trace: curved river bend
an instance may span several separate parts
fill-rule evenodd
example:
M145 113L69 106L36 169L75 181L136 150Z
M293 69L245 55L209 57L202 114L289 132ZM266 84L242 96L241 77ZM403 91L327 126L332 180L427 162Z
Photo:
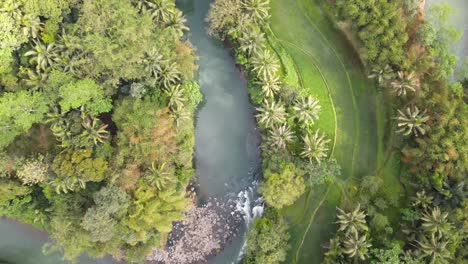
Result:
M253 206L249 202L255 198L255 180L259 175L261 166L259 146L260 142L260 137L254 117L254 109L249 102L245 79L240 71L235 67L235 63L228 51L220 41L214 39L206 34L207 24L205 20L211 0L178 0L177 5L183 10L187 17L190 29L189 38L196 48L200 64L199 79L200 87L204 96L204 101L198 111L196 121L196 131L195 162L198 194L202 203L211 198L224 199L239 199L237 206L248 223ZM57 264L64 263L59 255L43 256L41 249L42 245L48 241L47 234L26 225L3 219L0 223L0 263L17 264ZM229 243L221 253L209 259L209 263L218 264L229 264L238 262L238 257L244 242L243 237L246 228L241 226L238 236ZM78 264L94 264L115 263L110 259L92 260L84 257L79 259Z

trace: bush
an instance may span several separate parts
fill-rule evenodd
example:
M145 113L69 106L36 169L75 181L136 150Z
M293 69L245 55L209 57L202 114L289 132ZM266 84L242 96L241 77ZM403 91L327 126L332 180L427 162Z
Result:
M288 225L282 217L275 211L269 210L265 216L265 217L255 220L252 227L247 234L247 245L246 254L243 264L273 264L280 263L286 260L287 250L291 247L288 243L290 237L288 231Z

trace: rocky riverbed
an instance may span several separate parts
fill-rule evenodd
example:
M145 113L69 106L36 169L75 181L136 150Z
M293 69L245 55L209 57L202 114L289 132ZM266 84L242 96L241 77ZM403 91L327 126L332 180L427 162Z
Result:
M240 226L244 223L244 216L242 212L236 208L237 203L235 199L228 199L222 200L214 198L209 200L205 205L198 207L194 207L186 213L187 220L175 223L166 250L154 250L152 255L147 259L155 263L174 264L205 263L209 257L223 249L225 245L238 235Z

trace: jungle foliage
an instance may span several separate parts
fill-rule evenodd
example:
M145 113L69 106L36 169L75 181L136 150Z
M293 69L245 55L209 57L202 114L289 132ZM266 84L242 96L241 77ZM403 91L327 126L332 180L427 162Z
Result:
M193 129L193 115L195 108L202 98L193 77L197 67L193 48L182 37L187 28L182 13L176 9L174 0L84 0L52 0L26 1L7 0L0 3L0 170L0 216L10 217L46 230L53 239L44 251L63 251L64 259L74 261L82 253L97 257L109 254L115 258L129 263L142 262L154 246L165 246L167 235L172 231L172 222L182 219L191 202L184 191L193 174L192 155L194 142Z
M387 94L397 111L396 122L396 132L402 135L395 147L401 148L401 159L404 169L399 179L406 190L403 197L398 197L383 186L383 180L375 176L364 177L356 188L343 203L346 210L338 209L337 214L338 231L328 244L324 262L329 263L352 262L361 263L466 263L466 248L468 236L466 230L467 210L467 173L468 111L464 87L465 79L454 76L457 57L449 53L449 48L456 42L460 35L459 31L447 23L452 9L447 5L432 5L424 19L416 15L414 1L383 1L370 1L365 5L368 13L355 16L351 14L356 7L350 6L349 10L344 11L345 1L337 1L340 8L338 17L350 20L364 47L362 55L368 60L368 40L362 39L363 29L360 17L370 15L369 21L381 21L380 9L386 11L385 7L392 7L397 14L405 14L394 19L401 20L400 24L412 25L401 32L401 37L395 34L390 40L396 39L396 44L405 35L409 36L408 40L401 48L403 57L398 64L391 60L371 60L369 78L375 79L377 83ZM379 42L381 37L376 37L373 42ZM392 28L394 24L381 23Z

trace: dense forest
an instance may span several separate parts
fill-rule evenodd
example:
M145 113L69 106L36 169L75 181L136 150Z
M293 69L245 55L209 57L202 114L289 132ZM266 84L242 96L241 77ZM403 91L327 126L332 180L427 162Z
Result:
M193 115L195 108L202 98L194 78L196 57L190 43L183 40L182 36L187 29L185 19L172 0L137 1L131 0L69 0L25 1L7 0L0 3L0 110L0 215L31 224L48 232L55 242L45 247L45 251L63 251L65 260L74 260L83 252L95 257L110 254L115 258L131 262L142 261L154 246L164 247L173 222L184 218L183 214L192 202L186 195L186 187L194 173L192 167L193 137Z

